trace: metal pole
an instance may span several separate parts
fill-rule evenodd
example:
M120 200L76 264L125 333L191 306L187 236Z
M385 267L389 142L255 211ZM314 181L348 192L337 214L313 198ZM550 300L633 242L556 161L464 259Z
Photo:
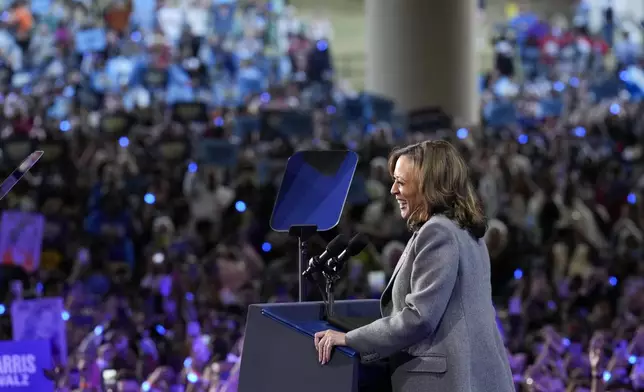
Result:
M299 252L298 259L298 280L299 278L298 287L298 302L304 302L306 298L306 293L305 280L302 275L306 267L306 241L303 241L301 235L298 239L298 248Z
M334 309L333 311L334 303L334 277L329 276L327 277L326 288L327 299L326 306L326 314L327 318L330 318L334 316Z

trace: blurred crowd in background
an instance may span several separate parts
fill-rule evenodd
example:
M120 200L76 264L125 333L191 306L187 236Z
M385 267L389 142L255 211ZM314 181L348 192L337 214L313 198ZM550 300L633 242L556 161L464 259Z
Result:
M351 149L360 153L359 165L339 226L312 239L310 254L316 254L337 234L368 233L372 244L351 262L336 294L341 298L378 298L410 235L389 192L391 181L385 160L392 147L431 138L444 138L456 144L468 161L490 224L486 238L492 262L493 294L518 391L630 391L644 389L644 244L643 171L644 95L643 46L607 12L603 30L588 29L582 1L568 24L544 21L525 11L499 28L494 38L495 67L481 77L481 127L451 126L444 116L420 124L396 111L393 101L354 90L333 73L329 21L300 19L292 7L277 1L51 1L6 1L0 24L0 130L3 177L33 150L44 150L44 156L0 204L4 212L0 234L0 320L2 340L43 339L51 341L52 362L48 375L63 391L235 391L248 303L292 301L297 295L297 242L286 234L270 231L270 216L287 157L302 149Z

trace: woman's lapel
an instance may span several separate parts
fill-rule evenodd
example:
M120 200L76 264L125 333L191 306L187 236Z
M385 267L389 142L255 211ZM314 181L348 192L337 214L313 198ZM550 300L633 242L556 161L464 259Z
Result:
M402 266L407 260L409 258L409 254L417 235L418 231L415 231L410 239L407 244L398 262L395 267L394 271L387 285L382 294L381 299L381 303L383 302L383 298L384 298L391 293L388 292L392 289L393 283L396 277Z

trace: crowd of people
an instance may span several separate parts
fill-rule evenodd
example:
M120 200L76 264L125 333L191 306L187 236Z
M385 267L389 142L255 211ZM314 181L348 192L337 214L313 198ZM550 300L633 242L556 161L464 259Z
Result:
M310 252L315 255L336 233L367 233L372 244L351 262L338 288L338 298L377 298L410 236L389 193L391 180L385 160L392 147L429 138L444 138L453 142L467 158L489 221L486 237L492 264L493 294L518 391L630 391L644 388L644 273L642 260L644 217L642 206L644 113L637 76L642 69L642 49L617 32L615 43L581 26L562 28L538 21L504 29L495 40L496 66L482 80L482 127L411 132L397 123L387 100L354 92L334 77L329 47L330 26L322 20L302 22L291 8L278 2L248 1L190 2L186 5L122 1L30 3L16 0L2 16L0 28L0 122L4 176L35 148L45 151L43 158L1 203L2 209L40 212L46 219L39 270L31 274L10 263L2 265L0 295L6 305L19 298L62 297L66 301L68 358L57 358L50 375L61 390L182 391L235 391L247 304L258 302L291 301L297 296L297 253L293 238L271 231L268 223L286 158L299 149L350 148L360 153L360 164L339 226L312 239ZM12 339L9 312L0 317L3 339Z

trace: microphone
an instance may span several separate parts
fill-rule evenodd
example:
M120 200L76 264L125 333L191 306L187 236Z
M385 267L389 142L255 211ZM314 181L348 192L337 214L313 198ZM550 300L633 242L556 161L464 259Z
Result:
M303 277L308 277L315 272L325 271L327 266L327 262L340 254L344 248L348 246L346 238L341 234L336 236L332 241L328 243L324 252L320 256L316 256L310 259L308 267L302 274Z
M335 274L337 274L341 271L348 260L352 257L357 255L362 252L369 242L368 237L362 233L357 233L349 242L345 250L338 256L331 259L328 264L328 269Z

